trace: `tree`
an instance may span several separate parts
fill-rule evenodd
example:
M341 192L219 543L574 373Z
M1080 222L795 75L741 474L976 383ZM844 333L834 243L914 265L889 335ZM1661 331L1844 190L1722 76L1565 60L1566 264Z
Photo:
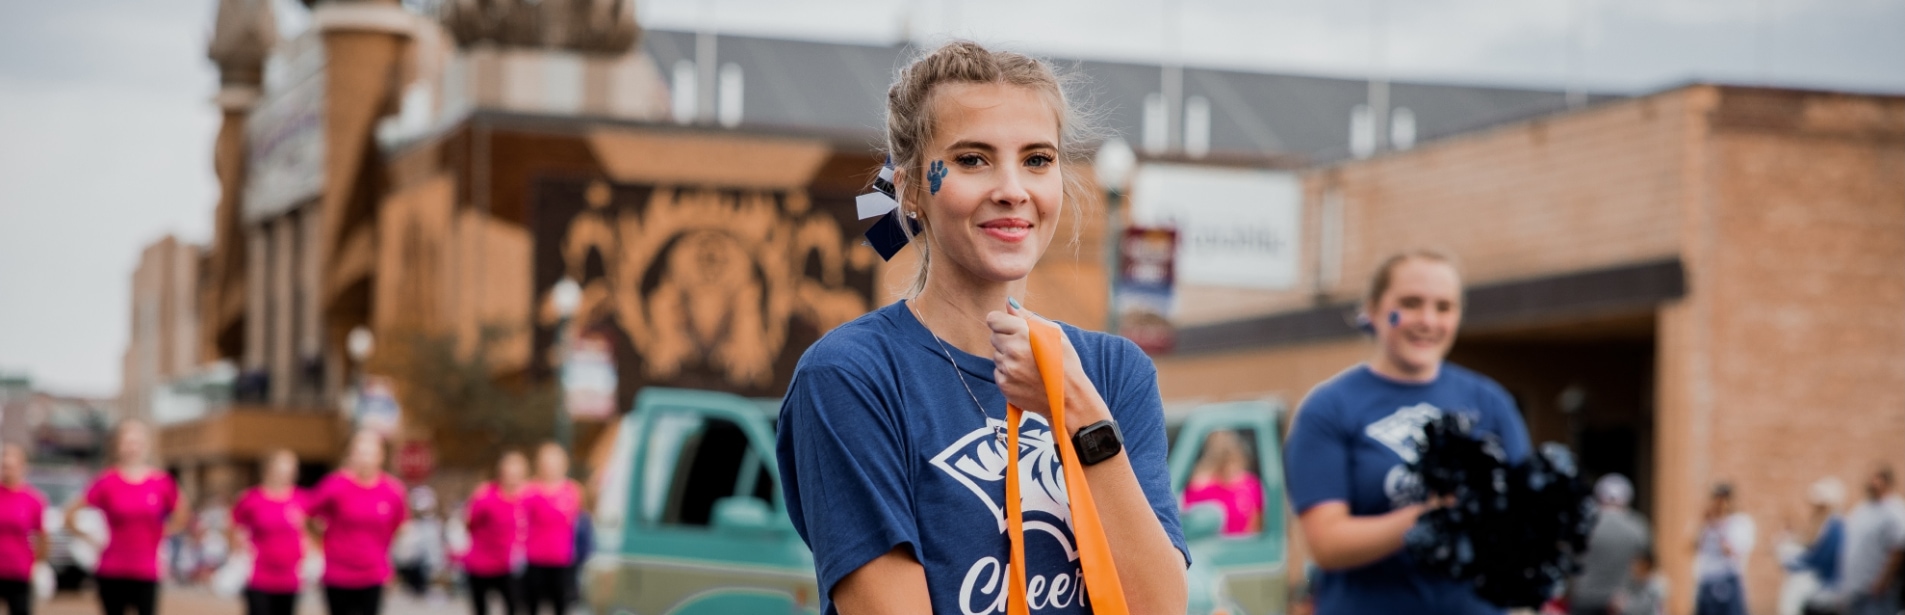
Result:
M380 335L380 348L370 363L370 372L391 378L404 415L403 422L406 433L427 436L434 446L440 464L468 468L489 466L501 451L510 448L525 450L552 437L554 417L561 399L557 383L550 379L535 379L525 372L500 369L494 360L499 346L513 335L507 327L483 326L473 343L464 343L454 335L406 327Z

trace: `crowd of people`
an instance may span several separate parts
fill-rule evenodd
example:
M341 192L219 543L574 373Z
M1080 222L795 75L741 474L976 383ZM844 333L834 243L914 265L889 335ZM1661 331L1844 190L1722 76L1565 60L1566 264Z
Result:
M1837 478L1823 478L1810 485L1805 498L1807 513L1801 523L1786 522L1777 539L1775 556L1786 574L1776 600L1778 615L1894 615L1900 612L1900 591L1905 579L1900 559L1905 556L1905 499L1897 495L1893 468L1881 463L1872 468L1859 501L1846 509L1846 488ZM1579 615L1660 615L1666 612L1666 582L1657 567L1650 524L1632 508L1633 485L1621 474L1602 476L1594 488L1601 512L1582 559L1582 569L1566 596L1567 612ZM1743 615L1748 612L1748 567L1759 533L1754 519L1735 508L1735 487L1722 483L1710 490L1700 524L1689 547L1693 556L1694 612L1698 615Z
M1905 556L1905 499L1898 494L1894 469L1888 463L1875 465L1865 479L1858 501L1846 508L1846 488L1836 478L1821 479L1810 488L1807 499L1809 513L1803 525L1787 524L1777 546L1777 556L1788 575L1779 600L1781 614L1894 615L1900 611L1901 585L1905 585L1905 568L1900 565Z
M208 549L194 550L193 563L176 571L216 570L241 581L244 610L251 615L289 615L296 612L300 592L314 583L331 615L377 615L394 576L416 591L424 591L433 576L451 566L460 566L477 614L488 614L492 595L506 614L550 612L563 615L576 597L576 566L590 548L582 486L569 477L569 458L563 447L550 442L536 449L534 470L520 450L501 453L493 480L478 485L456 524L466 528L467 540L457 540L435 511L434 495L422 486L407 493L401 481L384 471L386 442L375 432L359 432L350 439L341 467L309 489L298 486L299 459L290 451L276 451L262 461L259 483L236 496L222 524L197 521L180 505L181 493L171 476L150 461L151 435L145 424L128 419L115 428L110 465L63 511L70 538L98 551L93 578L101 611L107 615L155 614L161 585L161 548L168 536L223 544L227 552L212 560ZM27 615L33 609L33 567L46 558L45 498L25 478L27 459L19 446L0 448L0 598L10 615ZM104 522L104 536L78 522L82 509L96 509Z

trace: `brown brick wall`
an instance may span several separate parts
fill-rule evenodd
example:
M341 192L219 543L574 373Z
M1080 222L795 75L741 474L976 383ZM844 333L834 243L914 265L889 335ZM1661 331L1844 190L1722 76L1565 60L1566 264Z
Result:
M1409 152L1315 170L1306 176L1306 282L1282 300L1296 307L1313 288L1323 195L1338 190L1344 201L1342 274L1321 297L1335 302L1357 297L1378 259L1404 247L1431 246L1457 253L1471 283L1536 277L1675 256L1687 267L1688 296L1661 307L1654 320L1652 485L1648 514L1656 521L1658 549L1681 611L1691 605L1691 543L1705 492L1716 479L1735 482L1743 510L1756 518L1760 532L1749 579L1753 613L1771 612L1782 576L1771 553L1786 520L1801 521L1805 486L1821 476L1836 475L1855 490L1873 461L1884 459L1905 468L1905 193L1905 98L1696 86L1434 142ZM1346 340L1254 351L1159 358L1161 389L1168 402L1276 395L1294 403L1314 384L1368 356L1365 342ZM1513 332L1490 332L1497 362L1515 351Z
M1302 280L1294 290L1248 297L1206 290L1195 295L1203 300L1251 301L1272 310L1305 308L1315 302L1324 195L1333 191L1341 195L1344 211L1340 276L1323 282L1322 297L1337 302L1360 297L1377 262L1398 250L1432 246L1458 255L1469 283L1527 278L1655 259L1676 254L1680 245L1680 209L1685 179L1679 171L1687 113L1684 93L1674 92L1650 98L1610 103L1575 114L1516 124L1430 143L1407 152L1306 172ZM1280 394L1297 398L1316 381L1307 381Z
M1449 250L1462 258L1470 281L1513 279L1645 260L1674 253L1679 246L1677 202L1682 178L1676 172L1684 102L1678 93L1658 97L1612 103L1575 114L1538 120L1432 143L1409 152L1319 170L1306 179L1313 193L1333 187L1340 189L1345 201L1343 275L1329 291L1339 299L1358 296L1375 265L1390 253L1407 247L1428 246ZM1308 225L1309 245L1316 245L1317 224ZM1320 211L1314 198L1305 213Z
M1662 327L1662 385L1676 388L1660 420L1673 423L1680 438L1663 439L1660 547L1681 577L1702 493L1713 481L1728 480L1738 486L1740 508L1757 519L1760 541L1749 570L1754 612L1771 612L1782 577L1772 551L1784 523L1803 521L1805 486L1823 476L1837 476L1857 493L1872 463L1881 459L1905 467L1905 118L1905 100L1762 90L1724 89L1714 97L1709 127L1688 171L1706 178L1686 228L1691 295L1685 305L1672 308Z

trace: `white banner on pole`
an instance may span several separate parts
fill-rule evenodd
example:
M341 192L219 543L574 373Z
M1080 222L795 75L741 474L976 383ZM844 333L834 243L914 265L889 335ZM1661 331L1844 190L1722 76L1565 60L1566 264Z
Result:
M1293 289L1299 282L1302 188L1297 175L1288 172L1177 164L1148 164L1140 167L1132 180L1131 202L1132 224L1142 227L1164 227L1178 229L1176 272L1179 284L1274 290Z

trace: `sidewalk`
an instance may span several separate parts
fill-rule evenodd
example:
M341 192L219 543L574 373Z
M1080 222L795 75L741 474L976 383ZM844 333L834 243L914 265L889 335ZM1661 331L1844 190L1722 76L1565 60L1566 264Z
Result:
M241 598L222 598L203 588L168 586L160 590L159 615L242 615L244 611ZM460 615L469 612L469 607L461 601L446 598L438 600L419 600L393 590L387 594L383 611L384 615ZM91 589L80 592L63 593L44 603L35 611L49 615L98 615L100 607ZM306 591L301 597L299 615L325 615L322 596Z

